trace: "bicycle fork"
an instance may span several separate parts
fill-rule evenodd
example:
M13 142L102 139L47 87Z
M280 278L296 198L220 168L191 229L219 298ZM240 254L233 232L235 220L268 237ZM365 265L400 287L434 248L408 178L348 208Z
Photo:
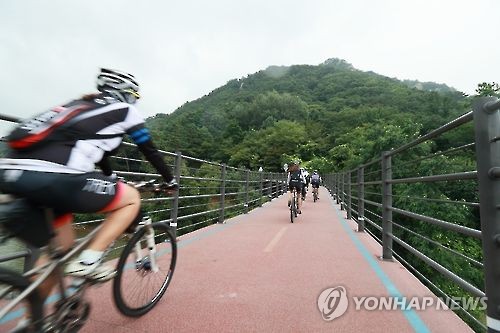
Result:
M136 269L144 268L149 269L155 273L159 271L159 267L156 258L156 249L154 229L152 227L152 220L149 216L145 216L140 224L141 227L146 229L144 236L145 236L147 247L147 249L142 249L140 242L136 242L134 251L135 255ZM150 255L143 256L142 254L145 250Z

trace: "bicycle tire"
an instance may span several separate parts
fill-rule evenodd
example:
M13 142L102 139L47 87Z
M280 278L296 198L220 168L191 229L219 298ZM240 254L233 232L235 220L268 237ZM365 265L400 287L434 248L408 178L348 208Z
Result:
M43 306L43 302L40 296L36 290L30 294L26 297L25 302L31 315L31 319L32 325L31 329L35 332L41 332L43 329ZM5 268L0 267L0 284L6 287L11 287L8 289L17 292L21 292L25 290L31 283L29 279L15 272ZM2 298L6 297L7 293L3 293Z
M155 243L159 252L155 255L155 259L162 268L159 272L153 272L150 264L148 269L147 262L135 262L134 251L136 244L142 247L142 243L147 247L144 237L148 229L148 226L141 228L134 234L126 245L121 255L117 265L117 274L113 281L113 295L115 304L120 312L126 316L133 317L138 317L143 315L150 311L159 301L165 293L174 273L177 255L177 250L176 241L170 230L172 229L166 224L157 222L150 225L153 229L155 233ZM159 288L154 287L152 294L143 297L137 293L144 291L147 292L147 288L152 285L153 279L158 281L160 285ZM131 304L131 300L126 293L132 290L132 296L139 296L145 300L136 305ZM130 283L139 280L140 280L136 288L129 287ZM145 260L149 257L146 256L141 259ZM164 279L160 274L165 273ZM150 281L144 282L145 277Z

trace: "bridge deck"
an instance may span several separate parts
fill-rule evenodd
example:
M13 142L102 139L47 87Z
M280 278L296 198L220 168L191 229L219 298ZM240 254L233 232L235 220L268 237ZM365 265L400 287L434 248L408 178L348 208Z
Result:
M381 247L367 234L354 232L354 222L344 220L344 212L334 203L326 189L320 188L321 200L315 203L308 199L304 204L303 213L292 225L289 220L286 199L282 196L247 214L228 220L226 224L214 225L181 237L179 243L179 254L176 271L168 291L157 307L141 318L128 318L120 315L113 305L109 283L89 291L92 307L91 317L82 332L324 332L386 332L433 331L471 332L470 328L450 310L440 310L430 307L423 311L379 310L356 310L351 296L435 296L399 263L380 261ZM318 297L326 288L342 286L347 290L349 305L345 314L330 321L324 321L318 307Z

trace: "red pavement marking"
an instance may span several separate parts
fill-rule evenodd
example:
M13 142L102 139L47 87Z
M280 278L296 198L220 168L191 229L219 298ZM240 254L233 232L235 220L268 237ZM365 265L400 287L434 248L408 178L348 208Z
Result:
M291 225L285 195L248 213L231 219L225 224L214 225L180 237L177 266L172 282L163 298L151 312L140 318L127 318L118 313L113 303L111 293L111 283L89 290L88 295L93 307L90 318L82 332L330 332L406 332L414 331L401 311L356 311L352 301L343 316L327 322L323 320L317 304L318 297L324 289L337 286L345 286L348 295L367 296L388 295L386 288L360 253L341 224L337 214L338 206L333 206L326 189L320 188L320 200L313 204L311 195L304 203L301 215ZM381 267L403 296L433 296L432 292L425 287L398 262L378 261ZM453 311L439 311L428 308L424 311L416 311L431 332L473 332ZM366 233L355 234L375 258L381 255L381 246ZM354 222L348 221L349 226L354 230Z

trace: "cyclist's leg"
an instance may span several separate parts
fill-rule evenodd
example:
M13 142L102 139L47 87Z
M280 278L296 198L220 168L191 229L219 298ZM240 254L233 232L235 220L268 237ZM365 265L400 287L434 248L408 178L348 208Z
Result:
M140 205L140 195L138 191L131 186L121 183L121 188L122 194L116 203L102 210L102 212L109 212L104 222L101 230L97 234L94 239L88 247L89 250L102 251L106 250L109 245L125 231L139 213Z
M75 239L73 226L71 225L72 219L72 214L66 214L55 220L54 225L54 230L56 235L55 240L59 246L64 250L62 251L68 250L73 244ZM43 300L45 300L49 296L52 289L57 283L56 275L52 274L40 285L38 291ZM37 266L45 263L48 259L47 254L42 254L36 263Z
M297 204L299 213L301 213L302 201L302 187L300 184L296 186L297 192Z
M95 236L93 240L86 249L82 252L77 260L70 263L66 268L66 273L75 276L84 276L99 281L106 281L113 277L115 273L113 267L109 266L99 266L105 251L111 244L116 239L125 231L138 215L140 208L140 195L136 189L120 182L116 184L116 189L114 197L108 204L98 211L108 213L103 223L101 229Z
M53 207L62 212L88 213L109 212L102 228L87 250L82 252L81 257L85 261L84 265L93 266L86 269L79 269L80 274L87 276L97 265L92 265L100 261L104 250L128 227L138 214L140 203L140 197L136 189L121 182L114 178L109 177L97 172L78 174L63 174L23 171L18 178L22 180L15 183L0 182L1 186L13 191L8 192L24 196L34 203L48 207ZM66 234L61 237L66 238Z

